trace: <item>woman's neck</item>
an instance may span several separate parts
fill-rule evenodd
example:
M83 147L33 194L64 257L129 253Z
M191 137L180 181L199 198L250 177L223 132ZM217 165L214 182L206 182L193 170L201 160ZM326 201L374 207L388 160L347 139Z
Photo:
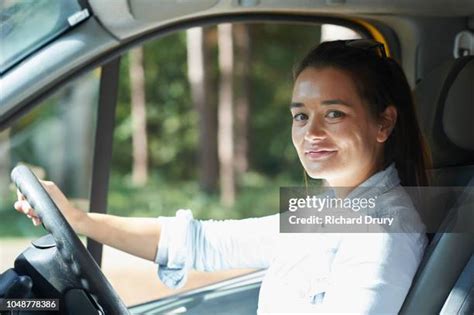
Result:
M324 180L324 186L334 188L335 192L337 196L343 198L347 196L353 190L372 176L378 172L383 170L383 166L382 163L377 163L373 166L363 170L359 169L357 173L350 176L344 176L344 178L333 178Z

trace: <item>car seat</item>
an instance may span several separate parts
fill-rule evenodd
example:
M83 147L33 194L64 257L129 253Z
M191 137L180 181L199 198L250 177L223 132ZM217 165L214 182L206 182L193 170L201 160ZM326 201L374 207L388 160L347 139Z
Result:
M415 91L415 98L420 125L430 147L433 160L433 167L431 171L432 185L437 186L465 186L474 175L474 139L473 135L474 119L474 56L469 56L445 62L430 73L417 84Z
M441 314L474 314L474 256L471 256L470 260L458 279L454 287L444 305L441 311Z
M428 247L400 312L402 314L436 314L443 313L472 314L474 309L474 299L473 295L474 279L473 275L474 265L473 257L474 245L474 197L474 139L473 135L474 119L474 55L447 61L426 76L416 87L415 96L420 123L432 151L433 168L430 172L433 186L462 186L461 192L449 206L444 209L447 216L443 216L436 233Z

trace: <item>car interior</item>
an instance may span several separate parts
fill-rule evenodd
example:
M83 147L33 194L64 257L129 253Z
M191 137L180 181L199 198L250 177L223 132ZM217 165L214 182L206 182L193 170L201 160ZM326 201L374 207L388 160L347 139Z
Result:
M105 73L117 75L118 57L132 47L180 29L231 21L287 21L297 23L321 23L328 20L334 23L357 25L373 38L387 43L393 56L401 61L413 90L420 124L432 152L433 168L429 170L432 186L447 189L419 206L426 212L436 208L437 215L429 232L430 242L401 310L400 314L474 314L474 146L474 3L468 0L456 1L440 1L394 2L389 0L352 2L343 0L309 1L257 0L221 1L217 0L183 1L91 0L78 2L93 14L74 29L65 33L0 75L0 131L15 122L43 99L67 82L98 65L106 65ZM24 166L12 171L12 182L46 214L44 224L51 234L36 241L18 257L13 268L0 271L0 299L33 297L65 299L61 311L68 314L109 314L177 312L183 309L192 314L204 314L210 310L218 312L223 305L241 315L255 311L261 273L243 276L240 283L233 280L127 309L94 260L100 262L101 244L85 248L31 172ZM106 142L113 129L113 123L106 121L113 107L104 108L101 140ZM94 152L105 158L94 162L105 166L111 149L101 144ZM471 33L467 45L455 41L456 36L463 32ZM95 195L100 205L107 194L98 187ZM113 103L116 96L101 96L105 103ZM104 83L116 88L116 78ZM97 182L108 176L98 171ZM42 312L21 312L18 314L42 314Z
M469 191L474 183L474 159L472 131L472 106L474 98L474 57L467 56L447 61L432 71L416 85L415 93L423 130L428 139L433 158L432 181L434 186L456 186L467 187L450 204L444 195L436 200L446 208L445 216L427 250L401 312L409 314L414 313L428 314L440 312L447 314L469 314L474 310L473 305L474 261L472 257L473 245L472 234L452 233L462 225L465 232L474 231L472 204L472 195ZM467 113L466 119L457 119L461 113Z

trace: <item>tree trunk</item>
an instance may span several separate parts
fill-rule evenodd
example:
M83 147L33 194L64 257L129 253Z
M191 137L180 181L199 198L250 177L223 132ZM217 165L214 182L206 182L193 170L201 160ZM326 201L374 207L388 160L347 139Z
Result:
M221 202L226 206L232 206L235 200L235 185L234 162L233 116L233 51L232 28L232 24L220 24L218 27L218 41L219 53L218 58L220 73L219 95L218 114L218 149L220 168L220 176Z
M208 193L216 191L218 179L217 137L216 133L217 129L217 124L216 109L215 103L210 101L210 94L209 70L210 64L208 55L210 50L209 43L202 28L192 28L187 31L187 51L188 79L190 84L192 100L195 107L198 113L199 121L199 154L198 158L199 170L199 184L201 189Z
M132 49L129 55L130 68L131 100L132 136L133 155L132 178L133 183L138 186L146 184L148 177L148 144L146 128L146 107L145 86L145 79L143 63L143 47Z
M236 47L236 59L235 57L237 79L236 100L236 108L235 112L236 124L236 134L235 141L236 147L235 154L236 170L240 173L247 171L249 166L248 157L248 135L249 137L248 128L250 93L250 86L251 50L248 26L244 24L236 24L234 27L234 39Z

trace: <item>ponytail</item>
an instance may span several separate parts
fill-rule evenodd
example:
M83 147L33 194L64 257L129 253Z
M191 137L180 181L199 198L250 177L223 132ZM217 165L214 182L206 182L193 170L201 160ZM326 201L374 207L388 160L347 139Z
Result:
M384 158L386 165L394 161L398 171L403 186L429 186L429 178L426 170L432 167L431 163L430 152L417 121L416 110L411 90L405 75L398 63L393 58L386 58L385 61L389 71L389 76L387 76L386 85L389 103L387 106L393 104L397 109L397 121L391 136L385 145L384 150Z

